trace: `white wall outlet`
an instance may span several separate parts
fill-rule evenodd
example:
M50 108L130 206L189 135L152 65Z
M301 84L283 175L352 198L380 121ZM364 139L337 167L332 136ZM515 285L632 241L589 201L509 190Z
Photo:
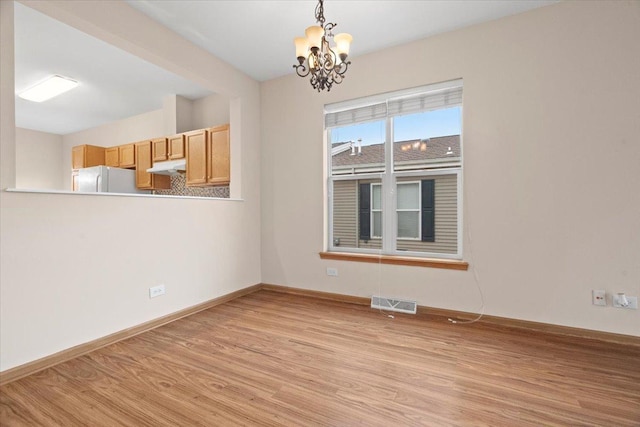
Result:
M326 274L329 276L338 276L338 272L337 268L329 268L329 266L326 270Z
M605 290L592 290L592 304L594 305L601 306L605 306L607 305L606 300L606 294Z
M629 309L633 309L637 310L638 308L638 297L632 296L625 296L627 303L626 305L623 305L620 298L619 298L618 294L614 294L613 297L613 307L618 308Z
M161 284L156 286L152 287L149 288L149 298L154 298L165 294L165 284Z

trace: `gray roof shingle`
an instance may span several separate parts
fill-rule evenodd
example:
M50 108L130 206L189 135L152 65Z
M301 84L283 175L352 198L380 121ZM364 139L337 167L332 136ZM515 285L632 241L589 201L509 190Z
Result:
M443 159L460 157L460 135L450 135L421 140L422 139L394 142L394 158L396 162ZM358 154L358 148L355 149L355 155L351 155L351 150L347 150L332 156L332 167L371 164L380 164L384 162L384 144L363 145L360 154ZM332 143L333 148L347 143ZM449 147L451 151L449 154Z

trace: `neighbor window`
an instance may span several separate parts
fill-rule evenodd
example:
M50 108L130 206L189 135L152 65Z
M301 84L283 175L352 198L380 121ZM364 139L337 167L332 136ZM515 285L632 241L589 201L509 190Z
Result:
M326 106L325 121L329 143L328 148L329 227L328 246L330 251L404 255L461 259L461 214L462 157L461 142L462 80L450 82Z

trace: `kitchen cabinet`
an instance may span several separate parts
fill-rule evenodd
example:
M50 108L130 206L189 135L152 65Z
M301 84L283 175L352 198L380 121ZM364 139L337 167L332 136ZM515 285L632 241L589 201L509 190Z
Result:
M229 124L208 129L207 165L207 183L214 185L228 185L230 182L230 133Z
M78 146L72 147L72 169L77 169L95 166L105 165L105 148L91 145L80 145Z
M136 186L141 189L171 189L170 177L167 175L161 175L148 173L147 169L152 167L152 141L142 141L134 144L135 148L136 168Z
M136 168L135 155L135 148L133 143L110 147L105 149L105 160L104 165L112 167L127 168Z
M151 141L152 147L152 156L153 162L166 161L168 157L167 146L167 138L158 138Z
M118 146L118 151L119 163L118 167L123 168L136 168L136 153L134 143L129 143L131 144L126 144Z
M119 148L120 147L116 146L114 147L110 147L105 149L105 165L107 166L114 167L118 167L119 165Z
M185 157L185 134L179 134L168 138L168 159L170 160L181 159Z
M207 184L207 130L202 129L185 133L186 157L186 185L193 186L202 186Z

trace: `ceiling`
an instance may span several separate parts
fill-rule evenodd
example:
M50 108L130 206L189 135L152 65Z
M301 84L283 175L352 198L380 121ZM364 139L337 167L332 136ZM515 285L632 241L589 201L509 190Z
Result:
M16 24L16 92L20 92L52 74L60 74L80 81L78 88L44 103L35 103L16 98L16 126L58 134L66 134L161 108L163 96L177 94L194 100L212 93L204 88L16 2L15 6ZM315 24L314 12L317 2L304 0L290 1L248 0L242 1L126 0L130 5L255 79L263 81L293 73L294 54L293 37L303 35L305 27ZM437 0L427 1L381 0L367 1L327 0L324 5L326 21L338 23L337 32L350 32L353 36L351 58L385 48L555 3L555 0L504 1Z

